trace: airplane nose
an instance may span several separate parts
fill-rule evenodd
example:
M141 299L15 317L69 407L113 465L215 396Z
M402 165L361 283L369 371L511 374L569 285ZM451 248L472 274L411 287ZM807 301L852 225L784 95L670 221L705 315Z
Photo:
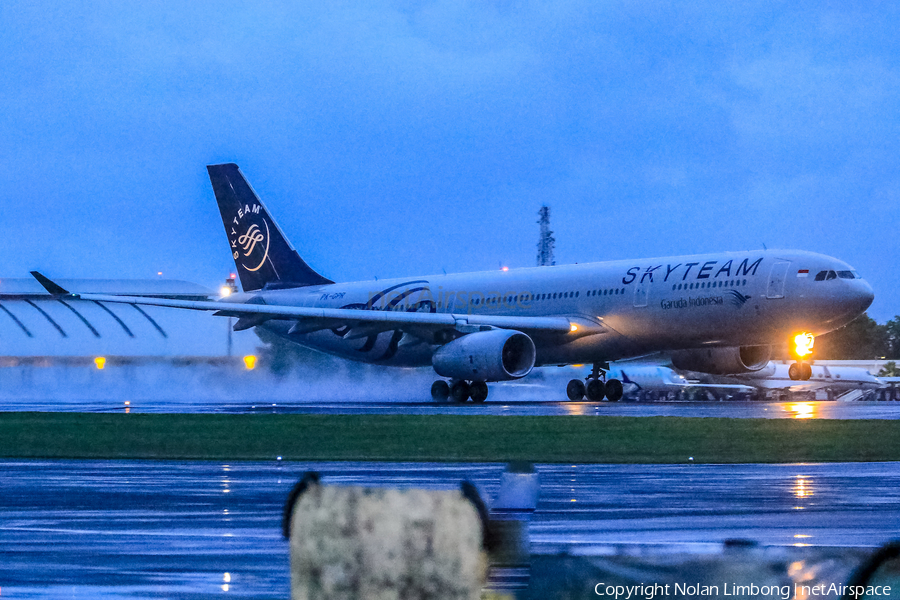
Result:
M858 308L858 312L861 313L868 309L874 299L874 292L871 286L866 281L857 281L857 283L854 295L854 302Z

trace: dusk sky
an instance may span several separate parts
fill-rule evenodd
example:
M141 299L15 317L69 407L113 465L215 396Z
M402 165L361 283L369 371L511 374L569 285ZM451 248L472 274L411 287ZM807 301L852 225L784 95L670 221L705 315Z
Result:
M900 6L892 2L694 2L678 4L624 1L262 2L5 2L0 3L0 202L4 217L1 277L25 277L32 268L58 278L166 277L216 286L234 269L205 168L206 164L237 162L303 258L323 275L341 281L535 265L540 204L551 206L557 264L761 248L796 248L845 259L870 281L877 296L869 314L882 323L900 312L900 35Z

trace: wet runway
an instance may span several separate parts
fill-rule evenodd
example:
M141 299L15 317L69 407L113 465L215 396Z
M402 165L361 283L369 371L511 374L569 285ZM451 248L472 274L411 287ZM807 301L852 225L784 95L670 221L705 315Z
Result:
M455 488L463 478L474 482L487 500L496 495L503 464L241 463L125 461L0 461L0 594L13 598L204 598L224 595L240 598L284 598L289 595L288 548L279 535L283 499L297 478L308 469L321 472L325 483ZM772 545L873 546L900 536L900 463L793 465L539 465L542 494L532 525L533 550L544 553L602 554L637 544L700 552L717 550L724 539L745 538Z
M233 413L322 414L408 414L525 415L562 416L566 415L607 416L679 416L686 417L866 419L900 419L900 403L867 401L755 402L587 402L517 400L491 401L480 404L469 402L462 404L398 401L352 401L328 400L271 402L264 398L237 402L233 401L195 400L188 398L173 400L139 399L134 400L58 399L5 399L0 402L0 411L132 412L153 413Z

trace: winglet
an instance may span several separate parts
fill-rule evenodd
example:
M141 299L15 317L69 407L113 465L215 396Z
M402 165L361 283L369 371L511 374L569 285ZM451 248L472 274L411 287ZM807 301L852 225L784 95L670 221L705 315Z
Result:
M44 288L47 292L54 296L66 295L70 295L70 292L66 290L37 271L31 271L30 273Z

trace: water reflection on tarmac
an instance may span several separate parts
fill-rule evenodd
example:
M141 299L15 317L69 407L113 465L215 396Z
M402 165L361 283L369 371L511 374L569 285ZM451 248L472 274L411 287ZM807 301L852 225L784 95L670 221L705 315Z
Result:
M33 461L0 461L0 592L4 598L149 598L189 597L284 598L289 595L288 548L279 533L282 503L293 483L306 470L318 470L326 483L455 488L462 479L473 481L488 500L496 494L503 464L318 463L238 463L126 461ZM746 538L775 545L873 546L900 536L900 463L764 465L539 465L542 493L531 531L536 552L608 553L624 546L654 544L703 552L730 538Z
M308 402L304 400L271 402L262 399L234 402L183 399L175 400L101 400L91 399L63 400L55 398L51 400L24 399L20 400L3 399L0 403L0 411L126 412L131 413L219 413L231 414L252 413L302 414L403 414L532 415L553 416L576 415L611 416L659 416L753 418L900 419L900 402L855 401L851 402L827 401L793 402L621 402L516 401L490 401L480 404L469 402L462 404L399 401L395 402L376 401L370 402L332 400Z

